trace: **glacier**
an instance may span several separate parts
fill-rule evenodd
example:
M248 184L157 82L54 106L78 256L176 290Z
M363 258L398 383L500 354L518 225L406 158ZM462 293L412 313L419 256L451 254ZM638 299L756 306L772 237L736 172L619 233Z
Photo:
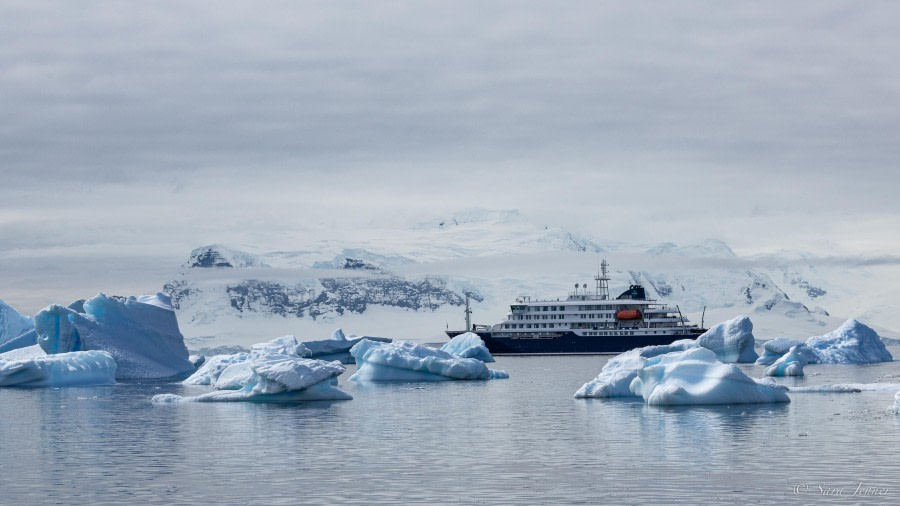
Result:
M837 329L824 335L810 337L805 344L814 351L817 357L817 362L827 364L865 364L883 362L889 362L893 360L891 353L887 350L879 335L871 328L854 319L849 319Z
M765 369L765 376L804 376L803 367L808 364L808 360L801 350L799 345L790 348L784 355L779 358L770 366Z
M52 305L39 312L34 319L38 345L49 355L78 351L100 350L108 352L117 364L116 379L135 379L168 378L194 371L168 295L160 292L154 295L124 298L107 296L101 293L83 303L83 313L71 307Z
M464 358L474 358L486 363L491 363L495 361L482 339L476 334L471 332L467 332L456 336L442 346L439 350Z
M5 345L34 329L34 325L32 318L21 314L2 300L0 300L0 352L16 349Z
M239 386L230 385L231 389L220 390L217 382L217 390L194 396L180 396L173 394L160 394L153 397L151 401L158 404L169 403L196 402L244 402L267 403L289 403L303 401L330 400L351 400L352 396L336 387L337 379L346 369L339 363L303 358L293 355L271 354L255 354L247 361L233 364L220 376L220 380L228 375L229 370L237 367L250 372L246 375L240 375ZM239 375L235 375L230 379L235 380Z
M434 381L457 380L484 380L509 378L505 371L491 370L482 361L472 358L462 358L443 351L406 341L396 341L385 343L364 339L352 347L350 352L357 362L357 371L349 380L354 381Z
M38 346L15 351L0 357L0 387L56 387L109 385L114 384L117 365L111 354L100 350L83 351L46 355ZM22 358L9 360L17 351Z
M752 363L759 358L754 348L755 341L752 331L754 326L747 316L742 315L731 320L719 323L697 338L698 345L713 351L722 362Z
M758 382L748 376L735 365L720 362L714 352L704 348L693 348L684 351L665 354L650 358L638 372L630 387L634 394L642 396L648 405L698 405L791 402L786 392L788 388L771 383Z

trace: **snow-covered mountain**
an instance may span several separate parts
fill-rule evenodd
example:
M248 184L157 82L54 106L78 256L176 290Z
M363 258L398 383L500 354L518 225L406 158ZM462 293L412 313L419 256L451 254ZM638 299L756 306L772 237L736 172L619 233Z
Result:
M746 313L754 322L758 339L786 336L804 338L836 327L850 316L880 328L886 338L898 336L887 328L900 328L892 312L878 310L878 300L866 301L876 274L855 271L849 279L845 268L828 263L818 266L816 257L794 253L757 258L740 258L723 242L714 239L682 246L669 242L655 245L630 245L595 241L560 228L533 224L514 211L470 210L405 228L381 229L374 227L348 234L354 239L310 240L287 249L269 250L260 247L211 245L194 250L180 272L164 288L171 295L185 336L192 347L246 344L288 333L307 339L322 339L339 325L349 332L430 341L442 340L444 329L462 327L464 298L470 294L477 323L495 323L505 316L510 302L520 295L564 298L577 285L579 290L590 289L601 256L611 262L611 292L625 289L631 284L643 284L651 296L679 307L688 317L708 325Z

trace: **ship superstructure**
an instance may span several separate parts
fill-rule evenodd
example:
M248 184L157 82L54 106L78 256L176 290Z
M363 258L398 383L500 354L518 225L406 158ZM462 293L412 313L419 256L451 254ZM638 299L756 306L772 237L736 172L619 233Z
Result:
M491 326L473 325L466 330L478 333L492 353L501 354L617 353L641 346L668 344L676 340L697 337L705 330L689 323L677 305L673 307L648 298L644 289L641 285L632 285L613 300L609 295L608 265L604 259L599 273L594 279L596 283L593 291L589 293L587 285L576 284L573 291L564 299L533 299L527 296L517 298L505 320ZM451 337L466 331L447 331ZM467 328L470 311L467 306Z

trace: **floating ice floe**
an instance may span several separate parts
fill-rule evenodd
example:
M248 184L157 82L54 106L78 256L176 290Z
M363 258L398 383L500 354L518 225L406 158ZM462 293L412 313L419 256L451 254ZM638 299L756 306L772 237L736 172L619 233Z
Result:
M894 404L891 408L891 411L895 414L900 414L900 391L898 391L895 395L895 400Z
M340 363L303 358L293 355L252 355L249 360L231 365L219 378L220 381L227 378L232 368L246 369L250 373L242 378L238 389L220 390L217 383L217 390L195 396L180 396L172 394L160 394L152 398L153 403L205 402L239 402L280 403L323 400L351 400L352 396L336 387L337 377L346 370Z
M433 381L456 380L483 380L509 378L505 371L491 370L481 360L456 356L444 351L405 341L396 341L385 343L364 339L349 350L357 364L357 372L349 379L355 381Z
M47 355L37 345L0 355L0 387L55 387L101 385L115 384L116 362L108 352L93 350Z
M826 384L810 386L793 386L789 387L789 392L808 393L857 393L865 391L892 391L900 388L900 384L894 383L848 383L846 384Z
M610 359L601 370L600 374L593 380L583 385L575 394L575 398L593 398L628 397L637 395L630 390L631 382L637 377L637 373L645 364L648 358L668 353L690 349L698 346L694 340L685 339L666 345L651 346L629 350Z
M800 349L801 345L797 345L790 348L784 355L779 358L765 370L765 376L804 376L803 367L809 363L804 353Z
M0 352L9 351L16 348L8 344L21 336L33 330L34 326L32 318L21 314L3 301L0 299ZM25 345L35 344L33 342Z
M892 356L877 333L872 329L856 320L852 319L846 321L841 327L825 335L810 337L805 344L815 352L818 363L833 364L863 364L893 361Z
M329 339L316 341L307 341L303 343L310 351L309 357L328 361L337 360L345 364L351 364L355 362L349 351L354 345L363 339L368 339L381 342L390 342L392 339L366 336L359 337L353 336L349 338L345 335L342 329L338 328L331 335Z
M714 352L704 348L695 348L680 352L674 352L650 358L638 372L630 387L633 393L642 396L648 405L697 405L790 402L786 387L767 382L758 382L748 376L735 365L720 362Z
M190 376L182 382L187 385L217 385L220 377L224 371L233 365L249 361L253 357L259 357L267 355L286 355L298 357L307 357L310 353L309 349L301 343L292 335L285 335L266 342L253 344L250 352L242 352L226 355L217 355L207 358L203 364ZM236 389L241 387L236 385L234 375L239 369L235 369L227 382L233 386L228 389ZM245 368L245 376L250 377L249 369Z
M100 350L108 352L117 362L116 379L145 378L166 378L189 373L193 368L168 295L160 292L155 295L123 298L111 297L101 294L83 303L83 313L78 308L50 305L35 316L35 329L37 333L37 342L49 355L78 351Z
M753 325L748 316L740 316L731 320L717 324L696 339L697 344L714 352L722 362L736 363L752 363L759 358L754 348L755 340L752 333Z
M453 337L450 341L444 344L440 349L448 353L465 358L474 358L486 363L496 362L495 360L480 337L476 334L471 332L467 332Z

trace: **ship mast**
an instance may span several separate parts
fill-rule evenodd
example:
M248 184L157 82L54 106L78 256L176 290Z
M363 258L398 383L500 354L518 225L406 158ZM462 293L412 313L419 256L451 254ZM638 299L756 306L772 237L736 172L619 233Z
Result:
M472 331L471 318L471 314L472 312L470 308L470 297L468 293L466 293L465 306L466 330L464 331L468 332Z
M600 271L596 277L595 275L596 287L596 297L600 300L609 300L609 292L608 283L610 279L608 276L608 264L604 258L600 265Z

